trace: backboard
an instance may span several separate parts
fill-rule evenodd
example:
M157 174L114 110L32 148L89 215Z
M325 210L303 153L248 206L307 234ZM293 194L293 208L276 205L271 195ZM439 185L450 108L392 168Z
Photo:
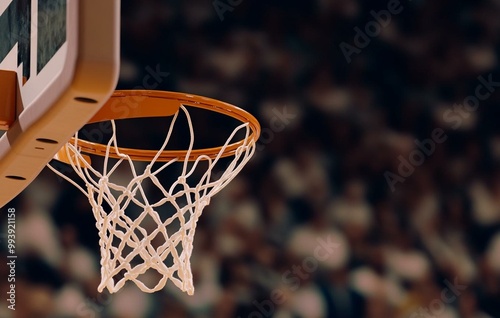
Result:
M0 105L0 107L11 107L15 114L15 120L6 132L0 133L0 208L16 196L34 179L57 152L100 108L110 97L116 86L119 68L120 0L0 0L0 71L13 71L17 73L17 79L14 105Z

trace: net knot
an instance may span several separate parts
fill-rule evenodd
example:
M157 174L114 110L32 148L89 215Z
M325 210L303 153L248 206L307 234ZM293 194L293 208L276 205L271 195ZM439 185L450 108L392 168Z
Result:
M142 250L146 250L149 244L150 244L149 241L145 240L141 240L139 243L137 248Z
M106 184L109 184L109 180L108 176L102 176L99 181L99 186L102 186Z
M210 203L210 197L205 197L201 199L200 200L199 202L202 207L208 206Z
M187 180L185 176L179 176L178 178L178 182L182 184L185 184Z
M158 264L163 263L163 261L159 255L158 254L155 254L150 258L150 262L153 264Z

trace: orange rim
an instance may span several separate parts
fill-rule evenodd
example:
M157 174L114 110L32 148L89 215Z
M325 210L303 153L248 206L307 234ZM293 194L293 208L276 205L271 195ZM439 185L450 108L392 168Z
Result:
M251 133L247 142L243 140L230 144L223 150L223 146L212 148L192 149L187 160L192 161L197 160L201 155L212 159L216 158L223 151L221 157L233 156L239 147L257 142L261 128L256 118L247 112L233 105L210 98L183 93L162 91L134 90L115 91L110 99L88 123L90 124L105 121L135 118L162 117L173 116L179 109L181 105L203 109L219 113L233 118L243 123L248 123ZM116 147L119 153L126 154L133 160L151 162L159 151ZM82 154L89 154L105 156L107 151L106 145L79 139L75 141ZM162 152L156 161L165 162L174 159L185 160L188 154L188 150L166 150ZM112 146L109 151L109 158L120 158ZM55 155L60 160L66 162L63 158L67 158L66 154ZM68 143L75 144L74 136ZM65 152L67 147L63 147L60 152Z

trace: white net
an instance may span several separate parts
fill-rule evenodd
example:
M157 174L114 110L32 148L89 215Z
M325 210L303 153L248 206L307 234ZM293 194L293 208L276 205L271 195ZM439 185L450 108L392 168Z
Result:
M192 296L194 289L190 263L196 224L203 210L209 203L211 198L229 183L239 172L252 156L256 149L255 141L250 138L250 129L248 123L238 126L229 137L216 158L201 156L192 162L188 161L194 142L194 132L191 119L186 107L180 106L188 121L190 136L190 142L185 160L174 159L167 162L157 162L158 158L168 145L179 111L173 117L165 140L154 159L146 167L139 168L128 155L119 152L117 142L115 121L112 121L113 134L108 143L102 172L98 171L85 161L77 145L78 135L75 136L75 142L67 145L66 152L73 168L85 184L86 189L50 165L51 170L74 185L88 197L95 217L100 239L101 265L101 282L98 288L100 293L106 288L112 293L117 292L128 281L133 281L143 292L154 292L163 288L169 279L178 287ZM245 135L242 145L237 150L222 174L213 171L225 150L241 132ZM159 173L176 162L182 164L182 171L177 180L167 187L161 180ZM133 176L126 187L109 181L121 165L128 165ZM154 184L161 192L161 199L150 203L144 183ZM157 284L153 287L148 287L142 275L150 270L157 271ZM191 181L201 162L206 170L202 175L195 178L196 185ZM140 209L138 216L132 217L125 212L131 205ZM162 213L164 205L169 205L175 209L173 214ZM110 149L114 149L120 158L116 160L109 160ZM155 222L153 228L142 225L146 218Z

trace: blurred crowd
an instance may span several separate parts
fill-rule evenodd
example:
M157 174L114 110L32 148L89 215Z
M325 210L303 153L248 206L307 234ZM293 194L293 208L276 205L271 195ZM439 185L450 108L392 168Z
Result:
M191 263L195 282L195 296L185 295L169 282L164 291L146 295L130 283L117 294L98 294L96 289L100 279L98 238L93 215L86 198L74 188L46 171L9 206L17 208L17 248L19 259L16 316L6 309L5 300L1 300L0 317L155 317L402 318L500 318L500 129L497 123L500 113L500 68L498 58L500 47L500 4L499 0L429 1L396 1L402 9L359 49L356 28L364 32L369 23L376 20L372 12L387 10L391 0L240 1L182 0L122 0L122 65L119 88L140 87L149 70L159 68L170 75L155 83L154 89L187 92L219 99L240 106L256 116L265 130L254 158L230 185L212 199L199 221ZM431 141L437 128L445 140L424 151L416 145ZM482 93L491 93L474 108L459 106L477 96L480 84ZM140 127L130 135L139 140L155 127ZM340 43L358 48L347 60ZM213 123L205 123L205 137L209 139ZM4 278L8 269L0 267Z

